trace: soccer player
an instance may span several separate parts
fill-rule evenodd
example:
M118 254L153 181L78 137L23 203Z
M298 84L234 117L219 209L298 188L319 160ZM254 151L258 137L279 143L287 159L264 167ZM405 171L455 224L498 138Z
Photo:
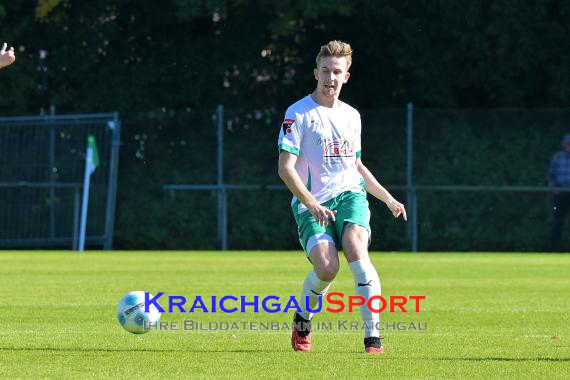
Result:
M301 294L301 307L304 312L295 314L294 321L296 326L307 326L306 330L293 328L292 345L295 351L311 351L311 325L312 313L308 312L304 297L309 296L309 306L313 309L318 306L318 296L325 296L339 269L338 250L342 249L354 278L356 293L366 299L381 293L379 277L368 256L368 247L371 236L369 223L370 213L366 196L369 193L386 204L394 216L407 219L405 208L383 187L363 164L361 158L361 121L359 112L339 99L340 90L350 77L349 69L352 61L352 50L349 44L339 41L332 41L321 47L316 59L315 78L317 82L316 89L309 95L296 102L287 109L278 140L279 153L278 174L293 194L291 206L298 228L300 242L313 268L305 278ZM363 305L360 310L363 321L366 326L364 344L366 353L383 353L384 349L376 325L380 317ZM379 300L372 300L373 307L379 309Z
M0 69L13 63L15 63L14 62L16 58L14 52L14 48L12 47L8 50L6 50L8 46L7 43L4 43L2 48L0 51Z

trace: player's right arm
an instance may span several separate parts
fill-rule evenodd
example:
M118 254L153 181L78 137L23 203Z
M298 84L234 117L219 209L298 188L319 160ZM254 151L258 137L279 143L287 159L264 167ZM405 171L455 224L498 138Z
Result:
M279 156L278 169L278 173L280 177L294 196L298 198L300 202L304 204L315 219L318 224L326 226L330 217L334 222L336 212L330 210L325 207L321 206L309 191L299 176L295 168L295 164L297 160L297 156L294 154L284 150L281 150Z

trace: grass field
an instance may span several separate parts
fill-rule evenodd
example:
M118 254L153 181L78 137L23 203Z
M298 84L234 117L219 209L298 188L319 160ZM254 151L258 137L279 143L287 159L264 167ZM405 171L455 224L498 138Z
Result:
M154 331L144 335L128 334L116 321L116 305L125 292L132 290L161 291L169 295L183 295L190 299L197 295L297 296L302 280L310 267L300 252L92 252L88 253L5 251L0 253L0 378L175 378L405 378L570 378L570 255L510 254L400 254L372 253L372 258L382 278L383 295L427 295L420 314L383 313L382 321L427 323L427 331L386 331L384 342L387 352L383 357L363 354L362 333L351 331L321 331L314 334L314 351L308 354L293 352L289 346L290 331ZM262 321L290 322L292 313L163 314L162 320L168 322L190 320L207 322ZM332 290L353 294L353 282L344 262ZM317 317L319 321L360 320L359 313L321 313Z

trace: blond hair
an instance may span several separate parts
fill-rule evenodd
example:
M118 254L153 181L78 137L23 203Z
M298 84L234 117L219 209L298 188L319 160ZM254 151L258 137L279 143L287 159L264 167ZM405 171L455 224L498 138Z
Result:
M352 56L353 50L349 44L338 40L328 42L326 45L321 46L320 50L316 58L317 69L318 68L322 57L345 57L349 68L352 62Z

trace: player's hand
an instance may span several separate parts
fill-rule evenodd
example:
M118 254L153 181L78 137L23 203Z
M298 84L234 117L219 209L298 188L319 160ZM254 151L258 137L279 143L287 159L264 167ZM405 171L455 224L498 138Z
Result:
M407 221L407 216L406 211L404 205L393 198L391 198L386 204L392 213L394 217L398 218L401 214L405 221Z
M0 68L7 66L11 64L15 61L16 58L14 52L14 48L12 47L8 50L6 50L8 46L7 43L4 43L2 48L0 51Z
M327 208L318 204L317 205L309 208L309 211L313 216L319 225L323 226L327 226L329 222L329 217L331 221L336 221L335 216L337 212L336 210L334 211Z

